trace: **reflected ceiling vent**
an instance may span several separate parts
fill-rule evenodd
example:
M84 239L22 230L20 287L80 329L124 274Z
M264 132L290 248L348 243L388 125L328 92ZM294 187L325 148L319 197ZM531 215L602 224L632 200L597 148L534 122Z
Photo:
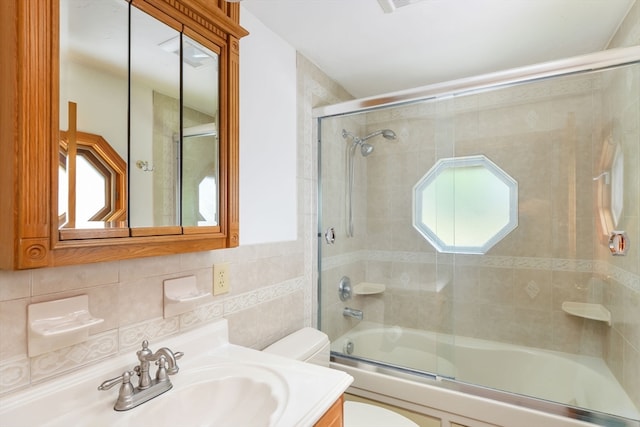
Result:
M396 9L418 3L427 0L378 0L379 4L385 13L393 13Z
M210 64L215 64L217 60L217 57L206 52L204 47L189 39L185 38L183 45L183 53L182 58L184 62L195 68ZM166 51L180 56L180 37L179 35L159 44L159 47Z

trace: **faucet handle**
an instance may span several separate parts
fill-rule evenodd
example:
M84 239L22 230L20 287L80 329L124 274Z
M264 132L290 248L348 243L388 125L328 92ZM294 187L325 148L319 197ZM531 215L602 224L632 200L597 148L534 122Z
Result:
M130 378L136 373L133 371L126 371L121 375L105 381L97 389L101 391L107 390L120 383L125 384L130 383Z
M111 388L115 385L121 383L118 396L114 408L117 411L129 409L132 407L132 403L135 392L133 385L131 383L131 377L136 373L133 371L125 371L122 375L103 382L98 388L98 390L107 390Z
M155 363L158 367L156 374L156 378L158 382L167 381L168 379L168 375L166 365L167 365L167 361L165 356L160 356L160 358Z

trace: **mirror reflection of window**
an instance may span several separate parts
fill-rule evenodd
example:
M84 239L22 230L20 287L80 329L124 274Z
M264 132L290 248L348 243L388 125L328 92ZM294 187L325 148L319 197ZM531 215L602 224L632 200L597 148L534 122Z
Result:
M76 136L77 153L75 165L75 179L76 198L82 203L76 203L75 217L76 223L74 227L81 228L92 227L94 222L107 222L115 224L126 220L126 162L120 157L106 140L100 136L79 132ZM59 226L64 226L67 218L68 185L67 162L67 156L68 136L67 132L61 132L59 159L58 211L59 217Z
M205 176L203 180L200 182L199 187L198 206L199 218L198 225L217 225L217 211L216 200L210 196L217 193L217 186L215 176Z
M77 206L76 215L76 219L79 223L88 222L105 207L107 203L104 191L96 191L96 189L105 188L107 185L107 180L101 171L97 169L83 156L78 156L76 167L77 167L77 181L76 190L77 198L84 202Z
M207 225L213 226L218 224L216 211L217 203L216 191L217 185L217 162L211 161L212 156L208 155L217 145L217 137L214 130L211 134L184 136L182 152L183 157L182 190L182 225L187 226Z

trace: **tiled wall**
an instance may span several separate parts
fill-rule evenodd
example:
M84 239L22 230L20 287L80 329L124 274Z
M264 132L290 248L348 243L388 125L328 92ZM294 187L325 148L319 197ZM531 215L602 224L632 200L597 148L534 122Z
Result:
M336 226L339 238L334 246L322 245L322 328L333 337L339 336L358 322L340 315L345 305L364 310L365 320L438 331L604 358L632 399L640 407L639 375L640 269L639 172L639 66L606 74L565 78L432 103L383 110L356 116L330 118L322 122L322 151L323 227ZM411 188L439 158L484 153L519 182L519 226L484 256L439 254L412 228ZM621 223L632 238L629 256L612 258L597 232L593 178L601 172L598 164L604 138L612 122L626 153L624 217ZM394 143L376 139L374 152L366 159L356 155L356 185L354 189L355 238L345 237L345 142L340 133L343 127L361 136L380 128L392 128L399 136ZM560 309L563 301L602 303L613 313L613 325L571 316ZM337 284L344 274L355 284L363 281L384 283L388 290L382 295L357 296L346 303L338 299ZM640 45L638 4L629 14L634 25L623 25Z
M611 125L611 134L615 143L619 144L625 157L624 183L629 189L625 187L623 213L618 227L633 236L628 256L624 257L610 257L606 248L600 247L595 256L611 270L633 275L634 281L628 284L620 280L610 280L604 294L605 305L610 308L613 318L613 327L606 330L604 358L614 374L634 401L640 408L640 171L638 167L640 163L640 66L632 67L611 72L604 81L603 95L603 120ZM636 1L625 20L610 44L610 48L640 45L640 2Z
M105 358L118 352L133 353L142 340L147 339L152 343L165 336L176 334L202 323L224 317L229 320L231 341L254 348L262 348L277 339L312 322L308 310L311 297L303 260L303 242L299 241L242 247L235 249L65 267L14 272L0 271L0 392L8 392ZM89 295L90 311L94 316L105 319L103 323L91 328L88 342L30 358L27 357L27 305L82 294ZM230 262L231 293L213 298L193 311L167 319L163 319L163 279L195 275L200 288L209 290L212 282L212 265L219 262Z

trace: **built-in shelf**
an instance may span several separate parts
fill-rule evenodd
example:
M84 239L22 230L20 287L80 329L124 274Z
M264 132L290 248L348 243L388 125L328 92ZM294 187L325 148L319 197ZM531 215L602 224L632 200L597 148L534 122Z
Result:
M354 286L353 291L355 295L369 295L380 294L384 292L386 288L384 284L365 282L361 282Z
M93 317L89 311L87 294L74 297L28 305L29 328L28 333L28 352L31 357L73 345L85 341L88 337L88 330L92 326L102 323L104 319Z
M192 310L198 303L206 301L212 297L212 293L198 289L195 275L180 278L164 280L164 318L171 317Z
M577 302L562 302L562 310L572 315L584 318L606 322L611 327L611 313L604 306L600 304Z

